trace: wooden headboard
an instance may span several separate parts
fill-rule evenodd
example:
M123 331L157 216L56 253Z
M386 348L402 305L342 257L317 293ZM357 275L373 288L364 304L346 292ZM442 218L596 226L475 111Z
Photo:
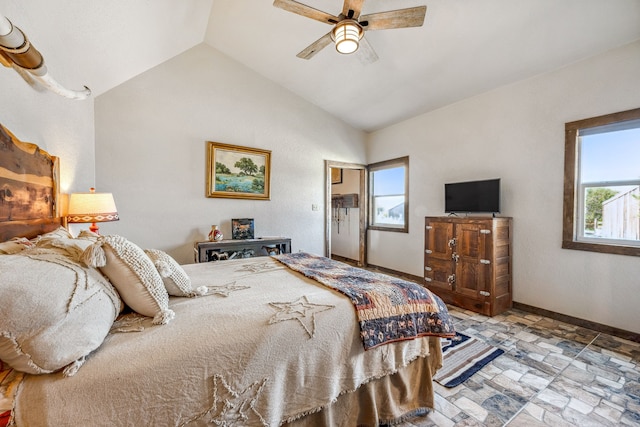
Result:
M13 237L20 236L31 238L55 229L61 225L59 202L59 159L40 149L37 145L20 141L7 129L0 124L0 243Z

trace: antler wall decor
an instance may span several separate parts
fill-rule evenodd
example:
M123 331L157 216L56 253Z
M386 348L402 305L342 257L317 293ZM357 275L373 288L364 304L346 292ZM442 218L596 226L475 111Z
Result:
M13 25L9 19L0 14L0 61L4 66L13 68L31 85L36 82L51 91L67 98L80 100L85 99L91 94L91 90L85 86L83 90L76 91L67 89L50 76L41 54L30 42L24 33L17 27Z

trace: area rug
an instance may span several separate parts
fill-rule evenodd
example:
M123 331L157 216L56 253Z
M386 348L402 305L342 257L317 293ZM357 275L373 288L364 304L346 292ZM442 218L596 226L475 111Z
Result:
M441 342L443 353L443 366L434 377L434 380L445 387L452 388L464 382L494 359L504 353L504 351L472 337L457 332L455 338L443 338Z

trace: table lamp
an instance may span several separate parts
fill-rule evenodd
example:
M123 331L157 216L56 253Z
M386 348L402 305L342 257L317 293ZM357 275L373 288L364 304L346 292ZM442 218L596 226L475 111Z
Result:
M69 200L67 219L68 223L89 223L93 224L88 228L93 232L99 234L99 228L95 223L102 222L118 221L119 218L112 193L96 193L94 188L90 188L90 193L71 193Z

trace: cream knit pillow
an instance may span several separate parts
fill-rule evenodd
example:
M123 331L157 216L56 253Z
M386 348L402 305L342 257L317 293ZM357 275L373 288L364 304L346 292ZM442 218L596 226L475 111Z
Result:
M201 286L194 290L190 279L182 267L169 255L163 251L155 249L146 249L144 251L151 260L161 276L168 294L172 296L187 297L194 297L204 295L208 292L207 286Z
M141 248L123 237L116 235L99 236L96 243L88 247L83 256L84 262L88 265L98 267L103 274L109 278L126 304L135 311L146 316L153 317L153 324L166 324L176 315L168 306L168 294L161 277L150 259Z
M54 372L64 368L64 375L73 375L82 364L86 356L100 346L110 329L121 308L119 296L113 287L100 272L93 268L88 268L68 257L64 251L58 248L34 248L17 254L0 256L0 300L2 304L0 311L0 358L16 370L33 374L42 374Z

